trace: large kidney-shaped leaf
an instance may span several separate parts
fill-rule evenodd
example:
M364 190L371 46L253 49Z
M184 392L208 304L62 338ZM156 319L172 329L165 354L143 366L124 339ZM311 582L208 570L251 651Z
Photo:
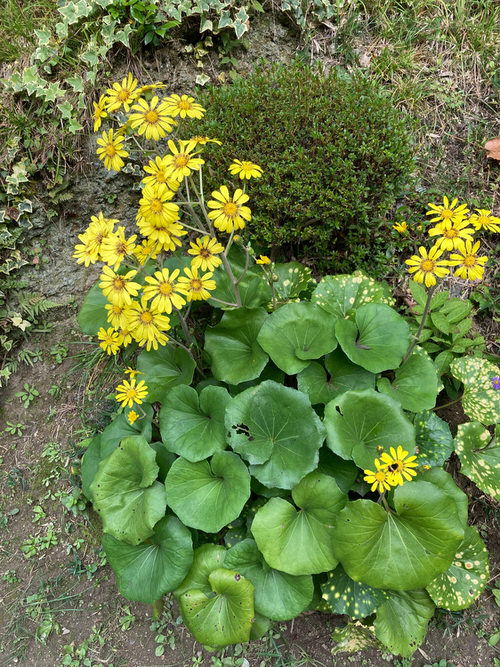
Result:
M328 610L337 614L345 614L355 619L365 618L373 613L377 608L387 597L387 592L380 589L376 589L362 583L352 580L346 573L342 566L338 565L334 571L328 573L327 580L321 584L322 595L322 599L326 602Z
M392 591L383 604L378 608L374 625L376 637L393 653L407 657L411 656L423 641L426 635L428 622L432 618L435 607L428 594L423 590L413 590L409 591Z
M256 611L272 620L288 620L294 618L307 608L313 596L314 588L312 577L307 575L293 576L272 568L266 563L254 540L246 538L227 551L224 563L224 567L241 572L255 587L255 598L254 602Z
M317 359L330 352L337 346L337 340L335 334L335 326L336 318L317 306L308 302L286 304L271 314L264 322L258 336L258 342L269 355L275 364L287 374L295 374L301 371L309 364L310 360Z
M451 374L464 384L464 392L461 400L464 411L471 419L476 420L486 425L498 423L500 412L500 391L494 388L492 380L500 375L500 371L498 367L485 359L477 357L463 357L454 361L450 366Z
M433 362L425 351L420 348L416 348L411 356L394 372L394 377L391 381L386 377L380 378L377 383L377 388L382 392L390 396L399 402L405 410L416 412L434 408L438 391L438 377Z
M430 582L427 586L427 591L438 607L455 611L467 608L477 599L487 584L489 575L488 552L484 543L475 528L467 526L464 539L459 546L452 563L448 569Z
M418 462L420 465L437 466L441 466L450 456L454 449L454 441L448 424L431 411L425 411L416 415L414 420L416 443L416 450L418 454Z
M390 291L388 285L377 282L360 271L356 271L351 275L343 274L332 276L325 276L314 291L310 300L340 319L350 315L361 305L371 302L382 303L391 305L395 302L390 296Z
M87 293L77 317L78 323L84 334L95 336L101 327L107 328L111 326L107 320L108 313L105 309L105 305L109 302L103 294L99 286L98 280Z
M250 473L266 486L290 489L308 473L316 468L318 461L318 451L325 437L324 428L305 394L272 381L266 381L257 386L249 388L232 399L227 408L225 422L230 446L251 464Z
M174 590L184 579L192 563L193 555L191 533L176 517L168 516L160 520L156 525L152 536L147 543L132 545L122 542L110 535L103 535L103 546L108 560L116 576L119 592L128 599L152 604L167 592Z
M178 597L187 591L193 589L197 589L207 593L211 591L209 580L209 575L215 570L224 566L224 559L227 552L226 548L220 545L207 543L196 549L194 553L192 564L186 576L174 592L174 596Z
M377 588L400 590L409 590L424 587L436 576L448 568L464 535L464 524L458 515L454 498L432 483L424 481L413 481L395 489L394 496L395 512L386 510L379 504L369 500L358 500L348 503L338 516L334 530L333 540L335 555L351 578Z
M500 500L500 445L496 444L496 440L483 425L478 422L470 422L458 426L457 435L455 441L455 450L461 461L461 472L468 477L483 491L495 499Z
M146 400L151 403L162 400L169 389L180 384L191 384L196 364L187 351L181 348L168 345L159 347L158 350L142 351L137 358L137 368L142 374L139 379L144 380L148 388L148 395Z
M273 272L277 279L274 285L274 290L277 298L281 301L285 301L298 298L303 292L309 292L317 284L312 275L311 269L298 262L294 261L285 264L278 263L273 266Z
M338 320L335 329L339 344L351 361L374 373L397 368L400 364L408 348L410 340L409 327L405 320L392 308L384 304L368 303L358 308L355 313L355 322L350 320Z
M238 517L250 494L250 476L246 466L235 453L221 451L215 453L210 461L206 460L195 463L179 458L174 462L167 475L165 482L167 501L169 505L185 525L207 532L216 532Z
M171 388L160 410L160 429L163 441L167 449L192 462L197 462L209 457L217 451L225 449L226 445L224 421L225 409L231 398L226 389L218 386L207 386L198 394L195 389L186 385L182 385Z
M156 481L159 469L155 461L155 452L141 435L124 438L110 456L100 463L96 474L90 488L94 506L101 516L104 532L130 544L138 544L153 534L154 525L165 515L164 485Z
M338 563L333 546L334 537L333 524L341 509L345 505L347 497L339 488L333 478L318 472L313 472L306 476L292 491L292 498L299 511L289 502L281 498L272 498L262 508L257 511L251 527L251 531L260 550L269 566L292 575L301 575L325 572L335 568Z
M456 484L451 474L439 467L435 467L420 473L419 472L418 480L432 483L436 487L440 488L447 496L453 499L458 517L462 525L466 526L468 518L468 497Z
M404 414L399 403L388 397L370 389L346 392L326 405L324 420L327 432L327 445L337 454L345 459L353 459L358 467L372 469L375 459L380 453L379 446L387 450L391 446L402 445L408 452L413 452L415 447L414 427Z
M257 341L257 336L267 316L266 312L263 308L253 309L240 308L234 311L227 311L217 325L208 329L205 334L205 349L210 355L212 373L217 379L233 385L252 380L259 377L267 363L269 358Z

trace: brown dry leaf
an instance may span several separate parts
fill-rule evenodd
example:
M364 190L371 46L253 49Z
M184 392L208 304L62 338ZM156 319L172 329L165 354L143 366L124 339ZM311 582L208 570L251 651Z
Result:
M493 159L500 160L500 137L497 137L486 142L484 147L488 152L486 156Z

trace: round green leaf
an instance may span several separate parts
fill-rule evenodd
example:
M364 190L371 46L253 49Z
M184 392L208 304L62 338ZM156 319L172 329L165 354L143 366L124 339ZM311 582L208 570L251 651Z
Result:
M496 440L483 425L476 421L458 425L457 435L455 441L455 450L460 459L461 465L461 472L468 477L483 491L493 498L500 500L500 445L496 445Z
M107 320L108 313L105 309L105 305L109 303L99 287L99 281L97 281L87 293L81 307L77 317L78 323L84 334L95 336L101 327L106 329L111 326Z
M169 505L185 525L207 532L217 532L228 523L237 518L250 495L250 476L246 466L235 453L221 451L215 453L210 461L206 460L192 463L182 458L177 459L169 470L165 482L167 501Z
M192 564L185 578L174 592L174 596L178 597L187 591L193 589L197 589L207 593L211 591L209 580L209 575L215 570L223 567L225 555L228 551L222 546L208 543L203 545L195 550Z
M292 498L299 511L290 503L280 498L272 498L256 513L251 530L259 549L269 566L292 575L314 574L328 571L336 567L338 561L334 554L334 536L333 524L341 508L345 505L347 498L339 488L333 478L318 472L313 472L306 476L292 491Z
M193 378L195 363L187 351L181 348L168 345L159 347L158 350L142 351L137 358L137 368L142 374L139 379L144 380L148 389L147 401L151 403L163 400L166 392L176 385L183 384L189 385Z
M184 622L197 641L203 644L215 647L220 647L232 644L247 642L250 638L254 613L254 605L253 600L254 588L251 582L246 579L239 573L228 569L220 568L212 572L209 576L209 582L214 595L208 595L204 591L193 589L181 594L179 601Z
M290 489L306 475L317 467L318 459L318 451L325 437L324 428L305 394L272 381L265 381L255 387L249 388L232 399L227 408L225 424L230 446L251 464L250 473L266 486Z
M393 653L407 657L412 655L425 638L428 624L434 613L434 604L425 591L421 590L413 590L411 591L391 591L386 601L378 608L374 624L376 637Z
M302 293L310 290L317 283L312 276L311 269L303 265L296 261L282 264L278 263L273 266L273 272L278 279L274 284L275 295L281 301L285 301L298 298Z
M156 525L152 536L147 543L132 545L122 542L110 535L103 535L103 546L108 560L116 576L119 592L128 599L152 604L167 592L174 590L183 580L192 563L193 557L192 541L190 532L176 517L168 516L160 520Z
M186 385L181 385L172 388L167 395L160 411L159 419L162 438L167 449L192 462L200 461L225 448L226 444L224 421L225 408L231 399L229 393L225 388L216 386L207 386L198 394L195 389Z
M464 533L464 525L457 512L455 500L440 488L429 482L420 480L406 483L395 490L394 495L395 512L388 512L379 504L369 500L358 500L348 503L339 515L334 529L333 542L335 546L335 555L351 578L377 588L400 590L409 590L425 586L436 576L448 568Z
M466 529L464 540L458 548L453 561L448 570L431 581L427 586L426 590L438 607L454 611L460 610L470 607L484 589L488 581L489 574L488 551L477 530L469 525Z
M104 532L130 544L138 544L153 534L154 525L165 515L164 485L156 481L159 469L155 461L155 452L141 435L122 439L118 447L106 459L101 462L90 488L94 506L102 519Z
M400 445L412 453L415 448L415 438L414 427L404 414L400 404L388 396L382 395L371 389L360 391L348 391L326 405L324 420L327 432L327 445L337 454L345 459L351 459L362 469L373 469L374 459L380 455L380 446L387 451L390 446Z
M341 490L346 494L351 489L359 474L359 470L353 461L343 459L334 453L328 447L323 446L320 450L319 455L319 462L317 470L334 478Z
M439 487L442 491L446 493L448 497L452 498L455 504L455 508L460 521L463 526L467 526L468 514L468 505L469 503L467 495L457 486L451 474L439 467L435 467L419 474L418 479L423 481L432 483L434 486Z
M425 411L416 415L414 420L416 443L416 452L418 452L418 462L420 465L437 466L441 466L450 456L454 449L454 441L448 424L431 411Z
M322 598L327 604L328 610L337 614L346 614L352 618L357 619L364 618L372 614L387 596L386 592L352 580L346 573L342 566L338 565L334 571L328 573L327 581L321 584Z
M336 319L330 314L313 304L306 302L286 304L271 314L264 322L257 339L262 348L267 352L275 364L287 374L296 374L308 366L310 360L319 358L335 349L337 342L334 331Z
M454 361L450 366L451 374L464 384L464 392L461 400L464 411L471 420L476 420L486 425L498 423L500 412L500 391L493 388L492 378L500 376L500 369L494 364L480 357L463 357Z
M177 457L172 453L167 450L163 442L154 442L150 443L150 447L155 450L156 456L156 463L159 467L158 480L164 482L167 474L171 466Z
M260 553L254 540L246 539L237 544L228 551L225 557L224 566L242 573L255 587L255 597L254 602L256 611L272 620L288 620L294 618L307 608L313 596L314 588L312 577L307 575L299 576L293 576L269 567Z
M214 327L207 329L205 336L205 349L210 356L212 373L217 379L233 385L252 380L259 377L267 363L269 358L257 341L257 336L267 316L266 312L263 308L253 309L240 308L236 310L225 312L220 322Z
M378 390L390 396L402 404L403 409L415 412L434 408L438 391L438 377L433 362L425 351L420 348L416 348L408 360L395 371L393 381L385 377L379 379L377 383Z
M390 296L390 291L388 285L377 282L360 271L356 271L351 275L340 274L333 276L325 276L314 291L310 301L339 318L344 318L351 315L358 307L366 303L373 302L393 305L394 301Z
M387 370L397 368L400 364L408 348L410 340L409 327L405 320L392 308L384 304L368 303L358 308L355 313L355 322L348 320L338 320L335 329L338 341L343 350L352 362L374 373L378 373Z

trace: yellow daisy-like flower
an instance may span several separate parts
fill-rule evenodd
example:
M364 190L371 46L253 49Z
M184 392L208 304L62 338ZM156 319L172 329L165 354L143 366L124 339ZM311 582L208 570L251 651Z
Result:
M141 96L143 93L158 89L163 89L167 87L167 85L160 82L156 82L158 83L151 84L147 84L137 89L137 96Z
M176 180L181 181L193 171L198 171L204 163L203 159L195 157L198 154L191 152L196 148L196 144L191 141L179 141L178 147L173 140L168 140L168 147L172 154L164 156L167 171L166 172L168 176Z
M127 419L128 421L131 425L135 423L135 421L139 418L139 414L133 410L130 410L127 415Z
M185 289L176 282L180 272L179 268L170 273L168 269L164 268L154 273L154 277L148 276L144 279L148 284L143 291L143 296L146 301L152 299L151 306L161 312L171 313L173 307L180 309L186 302L185 297Z
M120 329L120 333L123 339L122 342L122 347L126 348L132 341L132 336L130 330L126 327ZM128 316L128 309L127 311L127 318Z
M189 142L193 142L197 145L205 145L208 143L214 143L218 145L222 145L221 141L215 138L210 138L206 136L203 136L197 135L195 136L190 138Z
M261 255L255 260L256 262L256 264L263 265L268 265L272 263L270 258L266 256L262 255Z
M159 345L165 345L169 339L163 332L170 329L170 322L169 318L162 314L160 310L148 304L146 299L142 298L140 303L134 301L130 307L128 317L128 327L133 338L141 345L145 345L148 351L152 348L156 350Z
M214 269L221 265L222 259L216 256L224 251L224 247L214 237L204 236L200 239L198 237L194 242L190 242L191 247L187 252L191 255L195 256L191 263L191 267L194 269L200 269L203 271L214 271Z
M482 209L475 209L476 213L472 214L469 219L469 222L473 224L473 225L477 231L481 230L485 230L493 232L500 232L500 217L494 216L490 210Z
M133 113L130 114L129 119L130 124L133 129L137 129L139 135L144 135L146 139L152 139L156 141L166 136L166 134L171 132L176 123L170 116L167 110L167 106L164 102L160 102L158 97L154 96L149 103L143 99L139 99L132 109Z
M119 330L124 327L126 327L127 321L127 315L128 311L127 306L110 303L105 305L105 309L108 311L107 320L115 329Z
M456 266L455 275L463 279L472 280L482 280L484 273L484 265L488 260L487 256L478 257L477 253L480 247L480 242L473 243L468 240L461 244L457 253L451 253L448 263L451 266Z
M373 471L367 469L363 471L365 475L363 479L369 484L371 485L370 490L373 491L377 490L381 493L390 490L391 486L389 479L389 473L381 463L377 457L374 462L377 470Z
M413 469L418 467L417 456L409 456L409 452L404 450L400 445L396 449L390 446L390 454L386 453L382 453L380 457L382 464L389 474L388 480L391 485L402 485L404 480L411 481L413 477L418 473Z
M446 251L450 251L459 247L463 240L472 240L475 230L469 226L469 221L461 219L454 222L448 221L442 222L431 228L428 231L429 236L440 236L441 238L437 239L436 244L442 249Z
M124 373L129 376L129 379L134 379L137 375L142 374L144 374L142 372L135 369L130 368L132 367L127 367L127 369L125 369Z
M149 239L144 239L141 244L137 246L134 250L134 254L138 261L141 266L145 264L148 259L156 259L162 248L158 248L157 243Z
M238 175L242 179L259 178L262 176L263 170L260 166L249 161L242 161L236 158L229 167L229 172L233 175Z
M208 212L208 217L214 221L214 226L220 230L228 233L245 227L245 221L251 220L251 212L250 208L244 205L250 198L240 189L236 189L233 196L230 195L227 187L224 184L220 189L212 192L214 199L207 202L207 206L212 210Z
M206 110L199 104L195 102L194 98L184 94L185 95L180 96L176 94L173 94L163 100L163 101L167 106L168 112L171 116L176 117L178 116L183 119L187 117L192 118L200 119L203 117Z
M443 260L439 262L439 258L443 254L444 250L435 245L427 252L424 246L419 247L419 252L421 256L416 255L410 256L412 257L404 262L409 266L408 271L412 274L413 280L420 283L424 283L426 287L430 287L436 284L436 277L442 278L449 273L449 268L443 268L448 266L448 262Z
M133 235L126 239L125 236L125 227L119 226L116 231L103 240L101 246L100 253L102 260L116 271L126 256L133 254L135 247L135 241L138 235Z
M407 232L408 228L407 222L405 221L400 222L402 223L398 223L394 224L392 228L399 233L403 234Z
M130 72L126 77L124 77L121 83L117 82L113 83L111 88L106 91L108 97L107 102L107 110L110 112L118 110L123 106L125 112L129 112L131 104L136 100L138 92L137 89L138 82Z
M462 219L469 211L466 204L458 205L458 198L453 199L451 203L445 195L443 198L443 205L437 205L432 203L428 203L430 210L425 214L433 216L430 220L432 222L436 222L449 221L454 222Z
M99 260L99 252L93 240L88 238L88 237L85 233L78 235L78 238L82 243L75 245L75 251L72 256L80 264L84 263L85 268Z
M216 281L211 279L213 274L214 273L209 272L199 277L197 269L191 268L185 268L184 271L187 276L180 276L179 281L180 285L185 288L188 301L202 300L206 300L210 298L210 290L214 290L216 287Z
M105 168L109 170L119 171L124 165L123 157L126 157L130 154L123 148L124 140L123 136L119 134L114 135L114 130L110 129L108 132L104 131L99 139L97 139L97 143L100 147L97 149L97 153L100 159L103 160Z
M102 244L105 239L110 237L113 232L115 224L119 222L117 219L113 219L105 218L101 211L97 216L91 216L91 221L85 233L86 236L89 242L95 243L98 253L100 253Z
M166 225L179 219L179 206L170 202L175 193L166 186L165 182L158 185L149 185L145 186L142 192L142 196L139 202L138 218L141 217L156 225Z
M155 186L161 184L165 184L171 190L175 192L180 186L180 181L167 177L166 170L167 165L163 157L157 156L145 166L143 168L146 173L150 175L142 179L142 182L146 185Z
M134 404L141 405L148 394L148 388L143 380L138 382L134 379L129 380L131 381L125 380L116 387L116 392L115 399L124 407L132 408Z
M137 270L132 270L122 275L116 273L108 266L104 265L103 270L100 276L101 281L99 285L104 295L112 304L123 307L131 304L132 298L136 296L141 288L140 283L132 282L132 278L137 274Z
M102 119L108 116L107 112L105 110L107 103L107 99L105 95L101 95L98 102L93 102L94 109L92 115L94 123L93 127L93 131L97 132L101 126L102 122Z
M120 333L111 327L107 329L100 328L97 335L99 340L102 341L99 345L108 355L115 355L118 351L122 342L122 337Z
M179 223L162 223L156 224L140 217L137 221L137 225L143 235L148 237L148 241L155 244L157 250L174 251L183 244L179 237L187 234L186 230Z

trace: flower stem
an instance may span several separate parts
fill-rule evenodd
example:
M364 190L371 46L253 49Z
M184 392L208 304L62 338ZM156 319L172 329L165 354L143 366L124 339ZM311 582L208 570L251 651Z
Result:
M152 607L152 616L153 620L159 620L163 611L164 602L163 601L163 597L161 597L161 598L153 602Z
M406 362L411 355L414 349L418 343L423 329L427 320L428 314L429 314L432 297L437 286L438 285L434 285L428 289L427 298L422 315L422 317L417 331L402 361L402 364Z
M463 395L462 393L460 396L453 400L441 405L437 406L434 408L433 409L434 411L443 409L452 405L459 402L461 399Z

